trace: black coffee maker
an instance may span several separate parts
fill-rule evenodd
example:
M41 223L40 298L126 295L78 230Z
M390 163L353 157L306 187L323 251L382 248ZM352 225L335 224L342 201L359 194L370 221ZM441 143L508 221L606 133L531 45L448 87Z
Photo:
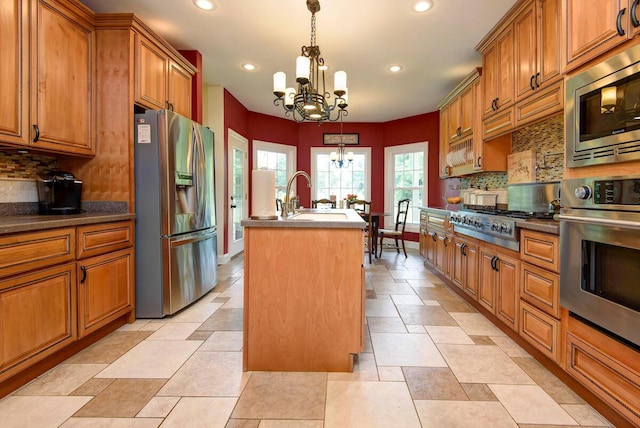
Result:
M76 214L81 212L81 203L82 181L76 178L72 173L63 171L52 171L48 173L39 175L38 180L39 214Z

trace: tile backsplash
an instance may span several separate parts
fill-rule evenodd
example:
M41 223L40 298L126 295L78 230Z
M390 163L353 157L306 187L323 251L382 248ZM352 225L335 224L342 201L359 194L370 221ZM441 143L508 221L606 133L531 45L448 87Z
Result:
M0 150L0 178L13 178L30 179L35 180L39 174L48 172L56 169L57 161L55 157L41 155L37 155L29 153L24 154L18 153L14 150Z
M564 159L564 123L563 113L552 117L512 133L511 153L515 153L532 149L536 150L536 182L542 182L560 181L563 177ZM476 187L494 189L507 187L507 173L487 172L461 178L460 182L461 188Z

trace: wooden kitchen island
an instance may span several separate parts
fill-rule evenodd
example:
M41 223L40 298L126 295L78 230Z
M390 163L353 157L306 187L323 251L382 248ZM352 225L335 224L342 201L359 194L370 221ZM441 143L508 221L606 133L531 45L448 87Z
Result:
M354 210L300 210L298 215L286 219L270 220L243 220L242 224L245 228L244 329L243 366L244 371L353 371L353 355L362 351L364 346L364 222Z

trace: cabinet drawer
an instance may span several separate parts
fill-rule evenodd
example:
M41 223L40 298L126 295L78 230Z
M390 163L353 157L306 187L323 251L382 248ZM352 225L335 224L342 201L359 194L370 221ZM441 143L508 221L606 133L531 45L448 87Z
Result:
M559 271L559 240L557 235L553 235L527 230L521 230L521 259L538 266L557 272Z
M488 140L503 134L511 132L514 126L514 110L512 106L503 111L497 113L482 121L483 130L483 140Z
M448 219L446 215L427 212L427 224L431 229L431 227L438 228L443 230L447 227L448 223Z
M637 397L640 390L640 377L637 372L620 361L600 351L593 346L570 333L567 333L566 346L566 369L568 373L586 386L593 392L636 425L640 424L640 402Z
M539 309L556 318L560 318L559 293L559 275L537 267L522 261L520 298L526 301Z
M559 351L560 327L560 321L539 310L523 301L520 301L520 316L519 335L552 360L558 363Z
M522 126L528 123L538 120L556 113L562 111L564 107L564 99L563 82L562 80L544 92L532 94L530 97L515 105L515 126Z
M0 277L33 270L50 265L56 265L74 260L75 252L75 228L64 228L54 230L16 234L0 238Z
M0 380L8 377L74 341L76 337L76 292L75 263L68 263L63 265L41 270L36 273L16 276L0 282Z
M78 251L77 258L80 259L110 252L129 247L133 245L133 225L132 221L123 221L103 224L82 226L78 227Z

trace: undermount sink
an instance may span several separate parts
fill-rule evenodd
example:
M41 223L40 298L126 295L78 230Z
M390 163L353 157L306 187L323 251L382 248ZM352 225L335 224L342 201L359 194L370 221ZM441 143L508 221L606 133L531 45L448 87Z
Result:
M337 213L329 212L325 213L319 212L302 212L288 218L287 220L291 220L324 221L344 221L348 219L347 214L343 213Z

